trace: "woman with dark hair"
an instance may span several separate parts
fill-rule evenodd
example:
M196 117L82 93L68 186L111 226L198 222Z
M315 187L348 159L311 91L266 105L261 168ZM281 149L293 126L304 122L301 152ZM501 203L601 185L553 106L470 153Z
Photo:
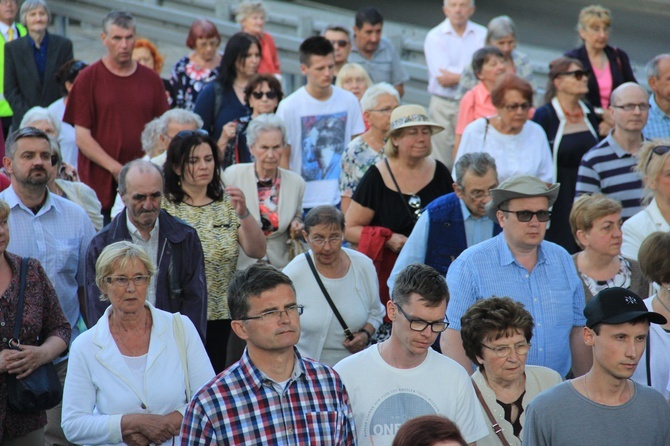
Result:
M577 29L583 45L566 53L566 57L575 58L582 62L584 69L594 74L588 79L588 91L585 97L598 115L600 122L598 134L605 137L613 126L612 116L607 111L612 91L625 82L637 82L632 69L628 55L623 50L609 45L611 21L611 11L599 5L590 5L580 11Z
M260 45L258 39L252 35L240 32L232 36L226 45L224 53L219 66L219 74L216 80L205 87L199 95L195 103L194 112L201 116L204 123L203 127L216 140L223 169L233 164L252 161L250 155L244 134L240 136L236 153L226 150L229 142L237 133L238 119L249 116L250 112L244 101L244 95L245 89L252 77L256 75L260 61Z
M468 125L465 129L458 152L455 158L456 163L465 153L482 152L489 153L495 160L500 183L514 175L532 175L548 183L553 183L554 175L551 162L551 154L545 133L541 127L527 118L533 102L533 91L531 85L526 81L513 74L505 74L496 84L490 95L490 99L496 111L496 115L479 118Z
M521 303L507 297L492 297L478 301L469 308L461 318L461 336L465 352L469 359L479 367L471 377L489 429L489 436L478 440L476 445L495 446L504 444L500 437L504 437L509 445L520 446L525 418L525 410L530 402L541 392L561 383L561 376L556 372L546 367L526 365L534 323L532 316ZM494 424L498 425L501 431L498 435Z
M176 107L193 111L197 97L205 85L216 79L222 57L218 50L222 39L215 25L207 19L196 19L191 26L186 41L186 46L192 50L188 55L183 57L177 61L172 70L170 79Z
M258 259L265 255L266 241L261 229L251 216L242 191L235 187L223 188L220 173L220 159L216 143L201 130L179 132L169 145L163 170L165 179L165 198L162 202L162 207L172 215L185 221L197 230L204 251L208 298L208 318L206 338L206 349L216 373L223 371L226 357L226 349L230 331L230 316L226 300L228 284L236 269L238 254L238 243L247 256Z
M392 446L467 446L466 442L463 438L457 426L452 421L445 417L437 415L424 415L412 419L404 423L397 432L393 441Z
M578 169L583 155L598 143L598 119L592 106L581 100L588 90L587 84L590 74L576 58L561 57L552 61L549 66L549 79L547 85L544 105L536 110L532 120L544 129L553 154L553 164L557 182L561 184L559 195L553 207L552 222L546 233L546 239L562 246L572 254L578 251L568 223L570 211L574 198Z

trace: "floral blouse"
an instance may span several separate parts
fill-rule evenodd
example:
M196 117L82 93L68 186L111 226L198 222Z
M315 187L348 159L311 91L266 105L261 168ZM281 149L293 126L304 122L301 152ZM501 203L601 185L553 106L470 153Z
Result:
M339 181L339 185L341 196L352 197L355 190L368 168L384 158L383 148L380 152L377 152L365 142L361 136L358 136L351 141L342 157L341 164L341 172Z
M262 230L266 236L268 236L277 231L279 226L279 215L278 210L279 194L281 182L281 179L278 175L276 179L268 181L257 181L258 198L259 204L259 209L262 227Z
M24 294L24 311L20 334L21 344L30 345L40 345L47 337L56 336L62 339L68 345L72 331L63 313L55 291L42 266L36 259L30 259L27 265L26 286ZM6 391L7 373L1 373L0 378L0 445L6 440L23 436L46 425L46 412L42 411L34 414L18 414L8 407ZM18 302L18 297L20 286L21 257L5 252L4 255L12 271L10 284L0 298L0 351L8 348L7 341L13 337L13 333Z
M178 60L172 70L170 82L175 100L175 107L193 111L197 96L206 84L214 80L218 75L218 68L211 69L198 69L188 56L185 56Z

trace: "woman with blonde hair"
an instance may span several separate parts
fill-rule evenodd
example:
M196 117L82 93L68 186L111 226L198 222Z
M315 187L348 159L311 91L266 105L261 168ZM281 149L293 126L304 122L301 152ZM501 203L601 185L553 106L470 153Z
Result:
M364 67L356 63L346 63L340 70L335 82L335 86L342 88L354 94L359 101L361 100L365 91L373 85L372 80Z

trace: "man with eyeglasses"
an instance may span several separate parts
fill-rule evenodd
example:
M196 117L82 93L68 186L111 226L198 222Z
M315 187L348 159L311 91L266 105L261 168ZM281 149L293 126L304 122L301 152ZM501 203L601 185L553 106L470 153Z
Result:
M558 196L559 184L549 186L538 178L530 176L514 176L490 191L491 201L487 208L489 218L496 219L502 228L502 234L465 250L451 265L447 274L447 282L452 297L446 314L451 323L450 327L441 337L441 352L457 361L471 374L473 368L464 351L460 334L461 318L467 309L478 300L493 296L507 296L522 303L531 314L535 322L532 346L526 363L551 368L564 377L572 370L576 377L588 371L591 359L581 339L581 330L584 324L583 310L585 301L583 286L571 257L565 249L544 239L551 213L550 208Z
M335 61L334 70L334 74L332 82L334 84L341 68L348 62L348 58L352 48L351 43L350 31L343 25L333 24L326 27L323 33L323 37L330 41L334 48L334 55Z
M501 229L496 220L490 219L486 214L486 206L491 200L490 190L498 186L498 182L495 161L488 153L474 152L463 155L456 163L454 173L459 180L454 184L454 192L447 194L436 199L428 205L415 225L396 262L387 283L391 292L397 275L407 266L413 263L424 263L434 268L445 276L450 265L464 250L499 234Z
M23 257L31 257L39 260L54 288L65 317L72 328L71 344L80 333L79 317L84 313L84 275L86 252L95 230L84 209L71 201L50 192L48 186L51 157L51 147L49 136L41 130L31 127L26 127L12 133L8 139L3 164L11 179L11 186L0 194L0 198L8 204L11 210L8 221L12 233L6 250ZM66 440L60 427L61 404L47 411L46 444L64 444ZM64 355L54 361L62 385L67 371L68 357Z
M215 444L220 445L317 445L355 445L356 432L348 394L339 376L329 367L301 356L295 346L300 336L300 317L304 308L297 303L293 282L284 274L269 265L255 264L245 270L238 271L230 282L228 293L228 303L232 319L231 326L236 335L245 341L247 346L240 360L232 365L204 386L195 394L184 415L181 436L181 445Z
M124 166L119 175L119 193L125 206L119 214L93 238L86 254L86 307L89 326L97 322L110 303L99 299L100 291L96 283L95 265L103 249L113 243L123 240L130 241L144 249L157 267L158 271L152 278L147 291L147 300L159 309L173 313L182 313L192 321L204 342L206 332L207 292L204 265L204 256L200 240L195 229L161 209L163 193L163 174L159 167L147 160L135 160Z
M585 194L602 193L621 202L623 207L621 217L626 220L643 209L644 186L640 174L634 170L638 162L637 155L645 139L643 133L649 113L649 98L647 92L636 83L629 82L621 85L612 92L609 107L613 115L614 127L605 139L584 154L579 167L575 193L575 197Z
M397 276L391 300L386 304L387 314L392 323L391 335L389 339L342 360L335 367L345 384L350 396L358 433L358 445L390 446L400 426L406 421L418 416L435 414L444 416L455 422L465 440L471 445L489 434L469 377L458 364L430 348L437 336L450 325L444 316L449 296L444 277L434 269L424 264L415 263L407 267Z

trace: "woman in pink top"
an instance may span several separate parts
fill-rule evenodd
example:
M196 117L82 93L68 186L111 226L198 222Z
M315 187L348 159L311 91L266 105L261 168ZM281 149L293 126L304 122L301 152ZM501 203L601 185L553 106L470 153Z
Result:
M479 82L478 84L464 95L460 102L458 118L455 132L454 159L455 159L462 135L466 126L478 118L495 115L497 113L495 107L491 101L490 93L498 78L506 72L506 66L503 53L497 47L484 47L474 52L472 64L473 70Z

